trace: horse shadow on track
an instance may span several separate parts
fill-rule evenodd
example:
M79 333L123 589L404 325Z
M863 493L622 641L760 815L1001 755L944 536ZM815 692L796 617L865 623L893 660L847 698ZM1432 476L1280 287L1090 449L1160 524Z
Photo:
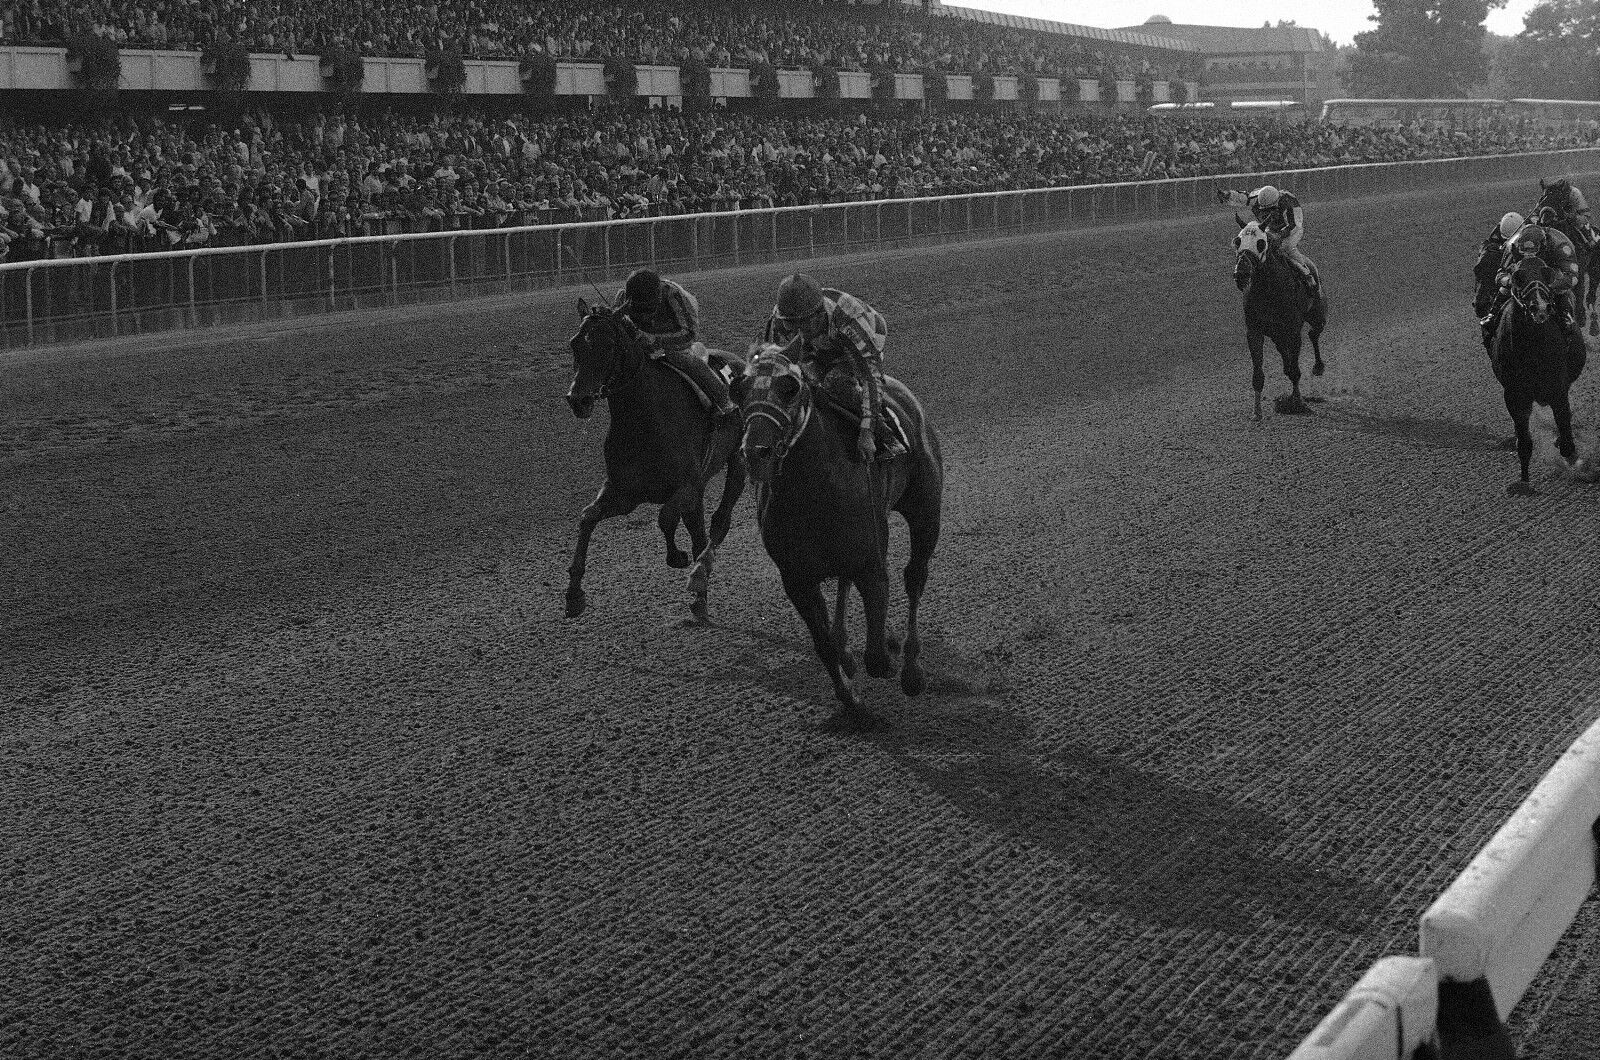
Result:
M1325 422L1338 428L1406 441L1425 446L1476 452L1503 448L1505 436L1494 432L1482 425L1441 418L1427 418L1404 415L1381 416L1345 408L1329 407L1322 414Z
M1268 813L1140 769L1118 757L1073 747L1045 751L1035 746L1033 727L991 665L962 659L949 645L930 638L924 645L930 685L921 698L905 698L886 681L864 684L873 719L855 724L836 715L818 727L831 736L873 745L959 812L998 837L1035 846L1068 869L1083 906L1170 928L1251 934L1270 924L1312 924L1346 935L1366 934L1393 897L1383 888L1298 863L1280 850L1290 838L1285 824ZM832 704L807 646L794 642L795 665L770 666L757 681L788 698L815 681L818 704Z

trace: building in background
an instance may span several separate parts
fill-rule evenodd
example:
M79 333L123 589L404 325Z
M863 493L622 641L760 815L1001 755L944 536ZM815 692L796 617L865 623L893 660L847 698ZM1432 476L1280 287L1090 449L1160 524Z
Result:
M1140 26L1125 27L1123 31L1187 42L1199 48L1205 58L1204 97L1222 104L1234 102L1290 101L1303 104L1309 112L1324 100L1342 95L1334 70L1337 54L1327 37L1312 28L1289 26L1251 28L1204 25L1175 24L1159 14Z

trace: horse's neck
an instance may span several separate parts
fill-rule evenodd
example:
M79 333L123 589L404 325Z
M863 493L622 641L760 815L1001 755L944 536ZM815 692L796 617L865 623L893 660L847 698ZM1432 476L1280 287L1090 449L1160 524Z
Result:
M806 397L810 405L809 420L784 459L783 470L779 478L781 492L796 493L808 503L825 495L837 493L839 485L834 469L838 463L852 460L849 432L844 426L845 417L819 398L813 388Z

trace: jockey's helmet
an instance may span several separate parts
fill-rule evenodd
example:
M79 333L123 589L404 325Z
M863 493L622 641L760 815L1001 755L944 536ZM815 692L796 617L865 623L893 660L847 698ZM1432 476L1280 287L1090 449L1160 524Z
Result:
M1277 204L1280 196L1279 190L1270 185L1259 188L1254 194L1255 205L1269 208Z
M625 285L625 291L629 304L636 306L653 306L658 303L661 291L661 280L658 274L650 269L639 269L632 272L627 278Z
M787 275L779 284L774 312L777 318L786 323L797 323L824 308L824 298L820 284L804 273Z
M1511 239L1521 230L1525 223L1524 216L1514 211L1506 213L1501 219L1499 225L1500 236L1505 239Z

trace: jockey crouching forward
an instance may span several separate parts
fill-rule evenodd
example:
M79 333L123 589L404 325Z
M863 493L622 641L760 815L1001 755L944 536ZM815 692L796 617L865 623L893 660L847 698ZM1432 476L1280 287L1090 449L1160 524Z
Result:
M1302 203L1292 193L1267 185L1250 192L1218 190L1219 200L1234 207L1249 206L1255 219L1266 233L1275 239L1279 248L1290 262L1301 274L1313 299L1320 296L1318 281L1313 265L1298 248L1304 232L1304 219Z
M718 424L739 419L741 410L732 403L726 382L706 361L703 345L695 341L699 321L697 299L678 283L663 279L651 269L639 269L630 274L617 297L618 310L640 330L640 339L648 348L653 359L661 359L690 379L713 407L713 421Z
M1484 327L1485 342L1491 336L1497 294L1500 286L1499 275L1507 244L1527 223L1520 213L1513 211L1505 214L1492 228L1480 245L1480 254L1474 267L1475 289L1473 305L1474 315Z
M834 289L825 289L806 274L792 274L781 281L772 315L763 331L763 341L784 346L797 337L801 339L805 359L814 364L825 388L834 393L829 376L844 372L860 395L861 424L858 435L858 455L866 463L878 458L891 459L906 450L884 419L882 358L887 338L887 323L879 312L856 297Z
M1577 253L1570 239L1558 230L1526 223L1507 243L1496 282L1498 287L1495 299L1487 316L1480 321L1486 329L1491 328L1501 308L1512 296L1511 279L1518 263L1528 257L1537 257L1556 272L1551 291L1553 301L1561 316L1561 324L1569 336L1579 335L1574 313L1574 291L1579 279L1579 267Z

